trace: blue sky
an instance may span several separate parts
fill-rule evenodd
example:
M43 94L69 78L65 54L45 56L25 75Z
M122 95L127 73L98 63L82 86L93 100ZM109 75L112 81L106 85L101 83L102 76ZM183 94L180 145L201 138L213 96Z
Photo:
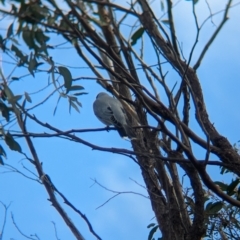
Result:
M139 185L144 185L139 167L132 160L119 155L96 151L78 143L69 142L62 139L52 138L46 139L34 138L33 140L45 171L59 190L80 210L89 218L95 231L99 234L102 239L147 239L149 230L146 228L148 224L155 221L149 200L139 195L127 193L116 197L100 208L96 209L114 195L94 183L92 179L95 179L104 186L115 191L128 191L139 193L147 196L145 189ZM198 72L210 118L220 133L226 136L232 144L240 140L240 119L239 108L240 96L239 92L240 86L240 30L238 26L240 20L239 5L229 11L229 19L207 53ZM40 239L55 239L52 221L56 224L59 239L75 239L48 200L48 196L43 186L16 173L6 173L7 168L0 165L0 183L1 195L0 200L7 205L11 203L9 210L3 239L23 239L14 226L11 219L11 211L18 226L26 235L37 234ZM60 101L56 115L52 116L58 98L56 94L33 112L42 121L53 125L63 130L104 127L93 114L92 105L97 93L103 90L94 80L82 80L77 83L83 86L88 95L83 95L79 99L83 106L80 114L72 110L71 114L68 113L68 103L64 99ZM174 9L177 35L187 58L194 40L195 29L191 11L191 2L181 1ZM55 62L80 68L70 69L74 78L82 76L94 76L85 67L84 62L70 49L63 49L50 52ZM121 139L115 131L107 132L97 132L76 134L81 138L104 147L114 147L131 149L130 142ZM48 74L42 73L34 77L30 76L11 84L15 94L22 94L26 91L31 93L48 83ZM29 176L33 176L22 168L22 164L34 172L34 168L16 152L7 151L8 158L5 162L19 169ZM200 37L192 63L195 62L199 53L216 27L208 20ZM89 232L84 221L66 206L63 206L86 239L95 239ZM201 22L207 14L206 2L202 0L196 5L197 13ZM209 1L213 13L225 8L226 1L217 2L213 0ZM34 105L54 89L50 87L40 94L31 95ZM42 132L48 130L39 127L29 120L27 129L32 132ZM176 76L170 67L167 81L173 86L176 81ZM4 75L8 76L14 66L3 62ZM145 50L145 61L154 64L155 60ZM215 171L212 177L219 180L230 180L225 176L219 176ZM157 14L161 16L159 2L152 3ZM27 72L21 67L12 76L20 76ZM23 139L18 140L24 152L29 153ZM61 43L62 39L58 36L51 39L51 44ZM217 26L222 17L222 13L212 18ZM3 208L0 204L0 229L3 221ZM194 121L190 122L197 133L201 134ZM206 153L198 150L197 155L202 158ZM1 143L6 151L7 147L2 141ZM11 126L10 130L16 129L15 125ZM4 54L3 60L8 60ZM147 36L144 36L147 45ZM5 29L6 25L0 28ZM233 4L238 2L233 0ZM139 48L138 43L135 48Z

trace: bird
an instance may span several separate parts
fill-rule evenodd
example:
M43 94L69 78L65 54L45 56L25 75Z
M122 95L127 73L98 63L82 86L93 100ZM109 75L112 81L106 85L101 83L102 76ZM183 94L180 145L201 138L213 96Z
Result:
M128 137L130 139L134 139L135 135L131 126L129 126L127 117L124 109L120 101L110 96L106 93L104 92L100 92L96 97L96 99L93 104L93 107L94 113L98 119L108 127L108 126L113 125L117 130L119 134L122 138Z

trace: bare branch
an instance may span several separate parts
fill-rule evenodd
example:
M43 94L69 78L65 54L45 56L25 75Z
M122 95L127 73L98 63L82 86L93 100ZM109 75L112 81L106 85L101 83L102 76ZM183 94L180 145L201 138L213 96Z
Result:
M24 237L28 239L35 240L40 238L33 238L28 236L22 232L16 223L14 217L13 213L11 213L11 215L12 221L14 225L20 234Z
M225 23L228 19L228 12L230 8L232 0L229 0L225 9L224 15L222 20L220 24L211 37L205 46L197 61L193 67L193 68L196 72L197 69L200 65L202 60L206 53L208 49L215 39Z
M8 205L5 205L1 200L0 202L4 208L4 213L3 222L0 234L0 240L3 240L4 233L7 221L7 216L8 208L10 207L11 203L7 206Z
M149 197L144 195L143 194L131 191L118 191L112 190L106 187L99 183L96 179L91 179L95 182L93 183L96 184L103 188L104 189L110 192L115 193L115 195L111 197L106 201L102 204L95 209L97 209L101 208L103 206L113 199L114 198L122 194L133 194L141 196L145 198L149 199Z

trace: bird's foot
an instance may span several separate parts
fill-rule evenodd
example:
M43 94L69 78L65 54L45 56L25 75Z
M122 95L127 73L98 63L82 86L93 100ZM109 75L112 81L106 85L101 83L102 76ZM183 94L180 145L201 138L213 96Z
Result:
M109 132L110 131L110 127L108 126L106 126L106 131Z

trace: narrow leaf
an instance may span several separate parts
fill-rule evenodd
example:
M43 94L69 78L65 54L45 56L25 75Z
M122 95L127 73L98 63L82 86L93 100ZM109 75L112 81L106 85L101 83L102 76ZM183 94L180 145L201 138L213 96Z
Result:
M209 202L206 206L205 210L208 211L211 207L213 203L214 202Z
M18 101L22 98L22 95L17 95L13 97L10 102L12 103L16 103Z
M75 86L71 86L68 90L68 92L73 91L82 90L85 88L79 85L73 85Z
M169 25L169 20L168 19L160 21L166 25Z
M78 93L74 93L73 95L78 96L88 94L87 92L82 92Z
M218 181L215 181L214 183L219 186L222 191L226 191L228 186L228 185Z
M2 116L7 120L5 121L9 122L10 115L9 111L10 112L9 108L1 101L0 102L0 110L2 114Z
M24 57L23 53L13 44L12 43L11 50L15 52L15 55L21 59Z
M10 88L6 85L4 85L4 92L6 95L9 103L11 103L12 99L14 98L14 95Z
M68 92L72 84L72 76L70 71L65 67L58 67L59 73L63 76L64 80L64 85L67 90L67 92Z
M9 27L7 31L7 38L9 38L13 33L13 22Z
M153 227L149 233L148 240L152 240L154 234L157 230L159 228L158 225L154 227Z
M69 105L70 103L69 110L70 114L71 112L71 107L73 107L76 111L80 113L78 106L71 100L69 100Z
M77 99L76 103L77 103L79 107L82 107L82 105Z
M148 225L147 228L150 228L155 226L157 224L154 223L152 223Z
M236 180L232 181L232 183L228 185L227 190L227 194L230 196L234 194L235 193L235 189L239 183L240 181L238 178Z
M61 95L59 95L59 99L58 97L57 103L54 109L53 115L55 115L57 110L58 104L61 98Z
M34 78L34 72L33 72L36 68L38 63L37 62L35 58L31 52L28 68L29 72L31 73Z
M160 2L161 6L161 10L164 11L164 2L161 0L161 4Z
M8 132L5 136L5 141L7 145L8 145L10 149L15 151L22 152L21 147L14 139L10 133Z
M4 165L4 163L2 157L0 155L0 165Z
M22 37L25 42L29 48L29 49L33 49L35 48L34 37L32 33L32 29L31 31L28 27L24 27L24 29L22 31Z
M132 46L136 44L139 38L141 38L145 30L143 27L141 27L132 35L131 40L132 40L131 43Z
M220 201L213 203L210 207L207 212L209 214L215 214L221 210L224 205L225 204L221 201Z
M76 102L78 106L82 107L82 104L79 102L77 97L72 96L68 96L71 101Z
M23 94L25 95L25 99L29 102L32 103L32 101L28 93L26 92Z
M5 157L6 159L7 157L6 152L5 151L1 145L0 146L0 155Z

